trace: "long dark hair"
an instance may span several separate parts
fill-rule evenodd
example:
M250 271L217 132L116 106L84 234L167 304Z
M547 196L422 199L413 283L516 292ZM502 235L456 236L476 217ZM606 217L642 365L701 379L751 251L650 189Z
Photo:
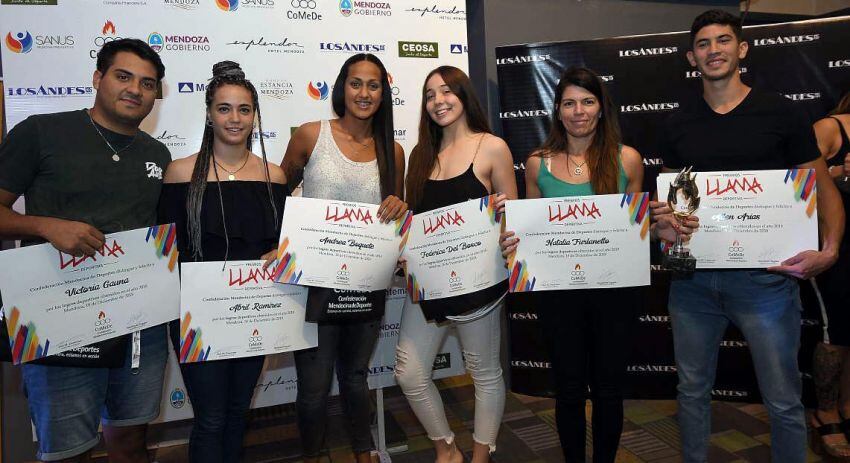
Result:
M829 114L830 116L834 115L845 114L850 114L850 92L847 92L839 101L835 109L832 110Z
M345 102L345 82L349 73L349 69L353 64L363 61L371 62L379 68L382 91L381 103L378 109L372 117L372 134L375 144L376 154L382 198L392 195L398 195L402 192L396 192L396 172L393 121L392 92L387 72L385 67L377 56L367 53L360 53L349 57L343 64L336 79L331 96L333 109L339 117L343 117L346 111Z
M595 194L605 194L618 193L619 155L621 138L617 112L603 83L599 76L591 70L583 67L570 67L562 73L555 92L555 99L551 119L550 132L543 144L533 155L545 158L554 156L562 152L567 153L568 141L566 129L560 119L560 109L562 96L566 88L571 85L580 87L592 93L601 104L601 118L597 124L593 139L585 156L589 171L591 186Z
M203 258L201 246L201 211L211 163L214 159L213 147L214 133L209 119L207 119L202 138L201 146L196 159L187 195L186 205L188 218L187 225L193 259L198 260ZM215 64L212 69L213 76L207 85L205 95L206 111L210 111L216 91L224 85L233 85L243 87L251 93L253 106L256 116L266 183L275 223L278 223L278 212L275 206L263 137L262 121L257 90L251 82L247 79L239 64L231 61L222 61ZM218 171L214 169L227 247L225 253L225 262L229 252L229 238L227 234L227 227ZM246 144L247 149L251 151L253 134L249 134Z
M443 135L442 127L432 120L427 111L425 94L427 90L427 83L434 74L439 74L451 91L462 103L467 124L473 133L492 133L489 124L469 78L462 70L452 66L440 66L429 73L426 77L423 85L418 140L410 155L406 185L406 200L411 208L415 208L421 201L425 182L430 176L435 166L439 164L438 155Z

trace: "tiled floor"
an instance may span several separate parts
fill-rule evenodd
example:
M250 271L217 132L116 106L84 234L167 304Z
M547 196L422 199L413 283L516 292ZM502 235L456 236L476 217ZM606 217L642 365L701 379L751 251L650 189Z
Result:
M554 423L553 400L508 394L503 423L492 460L497 463L543 463L563 461ZM676 407L675 401L627 401L624 428L617 463L636 463L641 462L664 463L681 461L678 428L674 418ZM713 429L709 461L714 463L769 462L769 429L765 409L760 405L725 403L713 403ZM245 443L246 447L244 462L292 463L300 461L297 429L292 405L253 411ZM388 425L389 447L406 444L408 450L390 455L393 463L432 463L434 458L432 447L397 387L385 390L385 406ZM467 454L472 448L473 389L467 377L439 381L451 427L457 434L457 443ZM329 456L322 460L335 463L352 461L339 405L333 402L328 433ZM185 443L155 449L155 459L160 463L174 463L188 461ZM184 440L188 430L188 422L157 427L153 432L155 439L175 441ZM808 462L821 462L820 457L810 452ZM588 429L588 449L592 437Z

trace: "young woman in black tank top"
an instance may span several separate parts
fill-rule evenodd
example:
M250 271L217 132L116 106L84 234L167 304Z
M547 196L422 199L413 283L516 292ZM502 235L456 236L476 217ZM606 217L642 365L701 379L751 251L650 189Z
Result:
M850 93L846 93L838 107L827 117L816 122L814 127L820 151L828 166L828 171L835 180L843 199L845 215L845 234L839 250L839 258L833 266L812 280L821 296L825 330L823 342L818 344L814 352L813 373L817 393L818 407L812 418L814 428L819 428L820 442L828 453L834 456L850 456L850 376L850 312L846 309L850 296L850 235L847 231L847 220L850 216L850 160L850 140L847 133L850 128ZM838 429L831 425L840 424Z
M275 253L287 190L285 176L281 168L267 162L261 134L262 158L251 152L251 136L255 119L262 134L258 94L237 63L226 61L215 64L206 92L206 124L199 153L173 161L166 171L159 206L160 223L176 223L180 262L272 259ZM264 356L249 357L179 365L195 414L189 444L190 462L238 462L241 456L245 419L264 360ZM171 323L170 331L175 350L180 350L180 320Z
M449 328L456 328L462 345L467 369L473 378L475 390L475 408L473 462L487 462L495 445L504 405L505 390L500 363L500 337L501 315L506 286L497 285L491 288L470 294L417 304L406 301L403 311L398 345L395 375L414 412L435 445L437 463L458 463L464 460L454 441L454 436L448 424L439 394L431 379L434 358ZM491 134L485 117L467 75L455 67L441 66L428 75L424 84L418 143L411 153L406 186L406 199L414 212L418 213L477 198L496 192L500 193L497 204L502 207L506 199L516 199L517 193L511 153L504 141Z

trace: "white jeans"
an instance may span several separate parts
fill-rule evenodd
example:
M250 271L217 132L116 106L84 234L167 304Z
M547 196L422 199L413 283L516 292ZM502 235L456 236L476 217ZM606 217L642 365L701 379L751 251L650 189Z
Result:
M467 322L447 322L440 325L426 320L418 304L411 303L408 298L403 309L399 339L396 351L395 377L417 417L424 427L430 440L443 440L450 444L455 437L449 426L439 392L431 378L435 357L450 328L456 328L461 344L466 368L473 380L475 392L475 407L473 439L478 443L490 446L490 452L495 451L495 444L504 408L505 389L500 362L500 319L504 303L500 304L483 317Z

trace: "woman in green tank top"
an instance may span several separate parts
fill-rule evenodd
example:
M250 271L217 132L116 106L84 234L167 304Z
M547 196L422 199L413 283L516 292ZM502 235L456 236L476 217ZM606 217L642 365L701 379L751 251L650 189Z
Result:
M533 301L544 336L554 372L556 396L556 423L566 462L585 462L585 404L589 388L593 405L592 429L594 463L614 463L623 423L622 387L630 345L629 334L643 297L641 288L544 291L532 293ZM584 68L570 68L563 73L557 88L550 132L542 147L531 154L526 162L526 198L554 197L641 192L644 166L640 155L634 148L622 145L616 111L600 78L591 70ZM516 248L518 239L509 231L502 235L502 247L506 256Z

